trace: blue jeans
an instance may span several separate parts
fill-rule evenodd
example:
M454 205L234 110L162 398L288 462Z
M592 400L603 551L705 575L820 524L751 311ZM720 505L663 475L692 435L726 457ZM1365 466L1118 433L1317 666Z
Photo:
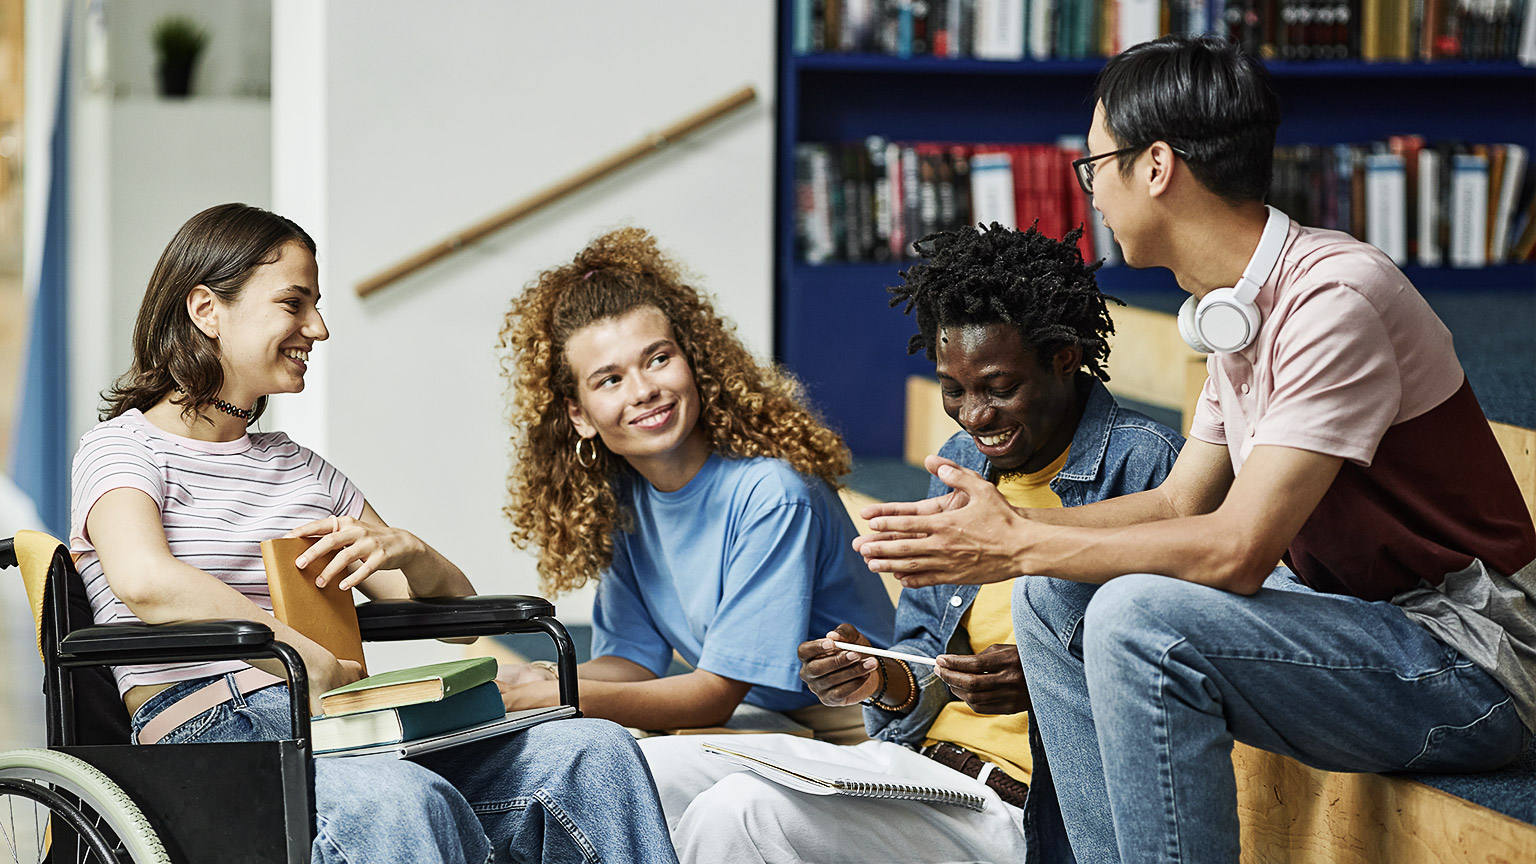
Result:
M1162 576L1129 574L1098 587L1043 577L1022 577L1015 586L1013 614L1019 649L1061 814L1079 862L1237 862L1239 838L1231 751L1234 739L1330 771L1476 771L1496 768L1516 758L1528 736L1505 689L1391 604L1311 591L1281 567L1254 596L1243 596Z
M480 863L490 861L595 862L677 862L653 781L632 737L617 725L605 721L580 719L549 722L518 732L444 750L406 761L384 756L315 759L316 834L311 857L316 864L356 864L387 861ZM240 696L186 722L161 740L165 743L186 743L273 740L290 737L287 687L280 684ZM213 679L177 683L147 700L133 718L134 734L166 705Z

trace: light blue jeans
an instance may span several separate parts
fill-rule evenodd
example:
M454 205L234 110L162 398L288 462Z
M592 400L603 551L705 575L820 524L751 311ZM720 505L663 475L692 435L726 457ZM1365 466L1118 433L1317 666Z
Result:
M1391 604L1311 591L1281 567L1254 596L1243 596L1166 577L1142 574L1122 576L1100 587L1042 577L1021 577L1014 588L1013 613L1019 649L1057 800L1039 806L1058 806L1078 862L1237 862L1239 839L1231 749L1235 740L1331 771L1476 771L1497 768L1518 756L1528 735L1505 689Z
M548 722L519 732L439 751L408 762L385 756L316 759L315 764L316 835L311 849L314 864L357 864L375 862L482 864L487 861L596 862L677 862L651 776L630 734L607 721L577 719ZM273 740L290 737L287 687L278 685L237 697L188 721L162 739L163 743L186 743ZM134 736L162 708L213 678L177 683L146 701L133 718Z

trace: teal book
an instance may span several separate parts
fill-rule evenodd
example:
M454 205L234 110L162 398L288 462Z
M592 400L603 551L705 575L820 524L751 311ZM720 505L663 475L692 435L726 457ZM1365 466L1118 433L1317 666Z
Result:
M369 676L351 684L325 692L320 697L323 714L328 717L440 700L493 680L497 671L497 662L493 657L470 658L391 671Z
M489 681L440 700L350 714L315 718L311 725L311 739L314 753L318 754L355 748L406 742L501 719L506 714L499 689L494 682Z

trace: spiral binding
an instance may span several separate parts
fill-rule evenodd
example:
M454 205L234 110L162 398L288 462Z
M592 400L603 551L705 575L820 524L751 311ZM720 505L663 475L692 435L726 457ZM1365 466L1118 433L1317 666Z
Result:
M924 800L961 806L980 812L984 809L985 799L973 794L926 786L885 783L868 783L860 781L836 781L834 785L842 792L851 796L881 799Z

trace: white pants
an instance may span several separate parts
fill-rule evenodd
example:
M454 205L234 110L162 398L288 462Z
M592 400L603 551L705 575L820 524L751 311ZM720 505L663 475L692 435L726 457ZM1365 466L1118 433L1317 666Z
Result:
M665 815L682 864L789 862L828 864L863 862L994 862L998 864L1024 860L1025 848L1021 809L1002 802L990 787L897 744L873 740L849 747L783 734L738 736L672 736L648 738L639 742L657 783ZM812 795L789 789L700 750L701 741L716 740L727 746L732 739L758 749L771 750L963 789L986 797L986 808L980 813L958 806L907 801Z

